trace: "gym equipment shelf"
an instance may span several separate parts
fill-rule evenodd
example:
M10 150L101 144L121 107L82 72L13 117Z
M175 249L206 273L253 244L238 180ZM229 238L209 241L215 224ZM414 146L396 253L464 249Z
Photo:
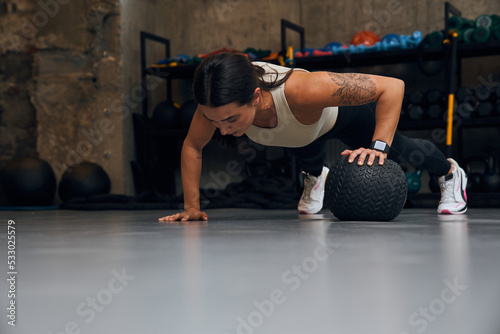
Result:
M307 57L295 59L297 67L312 71L315 70L327 70L337 68L357 67L383 65L397 64L402 63L412 63L418 61L418 50L413 49L407 50L394 50L365 53L359 53L327 56ZM470 44L460 44L458 47L458 58L464 58L481 57L500 54L500 41L487 41L489 42ZM152 67L146 68L147 74L172 79L188 79L192 78L196 69L197 65L180 65L171 67ZM445 55L444 47L441 46L437 47L427 47L423 49L422 59L425 61L443 60Z
M329 56L308 57L296 59L296 66L310 70L315 70L339 68L384 65L403 63L410 63L417 62L419 57L417 49L409 49L407 50L394 50L365 53L359 53ZM462 44L458 46L458 57L463 58L476 57L500 54L500 41L489 41L489 42L470 44ZM422 57L423 61L443 60L445 54L445 50L443 46L437 47L427 47L423 49Z

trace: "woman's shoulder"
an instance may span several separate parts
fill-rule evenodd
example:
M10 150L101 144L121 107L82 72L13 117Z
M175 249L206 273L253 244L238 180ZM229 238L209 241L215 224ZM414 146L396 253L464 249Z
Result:
M251 62L255 65L253 66L258 66L264 69L266 73L278 73L282 74L283 73L287 73L291 70L297 71L308 72L307 70L299 68L291 68L268 62L256 61Z

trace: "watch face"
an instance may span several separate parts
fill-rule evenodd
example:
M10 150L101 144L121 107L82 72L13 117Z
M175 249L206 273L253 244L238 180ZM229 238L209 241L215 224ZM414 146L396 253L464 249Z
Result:
M385 142L379 141L375 141L374 144L373 148L376 150L383 151L386 149L387 144Z

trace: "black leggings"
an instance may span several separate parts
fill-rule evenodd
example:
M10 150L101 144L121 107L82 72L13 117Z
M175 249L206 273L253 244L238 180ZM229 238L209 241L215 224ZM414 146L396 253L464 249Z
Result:
M325 151L326 141L330 139L339 139L351 149L356 149L362 147L368 148L370 146L375 128L375 103L365 105L355 106L339 107L338 117L333 129L305 147L295 148L285 148L289 153L297 158L305 171L316 176L320 175L325 161L326 153ZM408 138L396 130L389 154L388 158L399 163L408 163L416 167L441 176L447 174L451 167L450 163L443 154L432 142L421 139Z

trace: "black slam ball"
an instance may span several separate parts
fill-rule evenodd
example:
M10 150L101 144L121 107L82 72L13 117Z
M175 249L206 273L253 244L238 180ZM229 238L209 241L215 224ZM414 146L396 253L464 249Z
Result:
M11 206L47 206L53 203L56 190L56 180L55 175L50 165L45 161L41 159L33 157L21 157L10 160L1 175L0 181L2 186L4 195Z
M180 128L187 129L189 128L193 117L196 111L198 106L197 102L193 99L191 99L186 101L182 104L178 114L179 120L178 118L178 123L180 127Z
M366 165L367 159L363 165L359 166L356 158L354 162L348 164L348 156L344 156L331 168L325 186L325 204L338 219L343 220L376 221L389 221L398 216L405 204L407 195L407 183L404 173L399 165L391 160L385 159L383 165L379 165L377 157L372 166Z
M177 119L178 115L178 109L176 106L176 104L171 101L163 101L158 104L154 109L152 116L151 121L154 127L160 130L164 130L177 129L178 127Z
M97 195L107 194L110 192L111 184L110 178L103 168L96 163L88 162L82 162L82 163L73 168L68 168L62 175L58 190L60 198L65 202L73 198L82 197L89 197Z

